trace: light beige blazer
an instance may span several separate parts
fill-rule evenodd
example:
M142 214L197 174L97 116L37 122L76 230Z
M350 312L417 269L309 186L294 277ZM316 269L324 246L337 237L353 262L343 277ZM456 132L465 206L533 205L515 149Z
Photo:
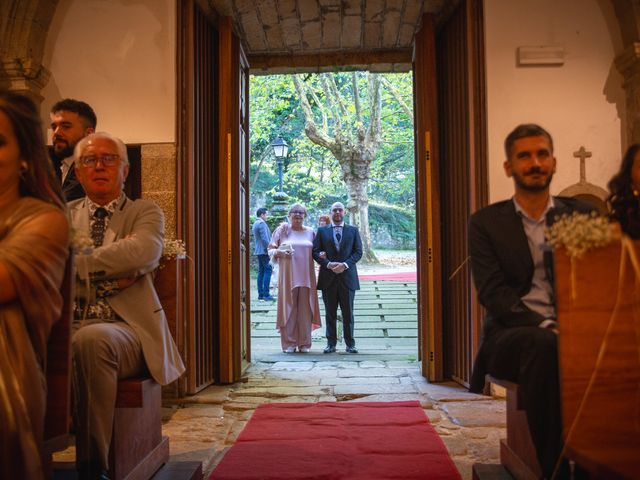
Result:
M132 327L140 339L146 364L153 378L161 385L165 385L175 380L184 372L185 368L168 327L166 317L153 285L152 273L158 265L163 250L164 216L162 210L152 201L142 199L133 201L123 195L108 225L102 246L95 249L88 255L79 255L75 257L78 276L82 281L90 276L100 279L113 279L132 276L140 277L134 284L114 295L107 297L107 301L115 313ZM89 212L86 197L68 203L74 229L89 233Z

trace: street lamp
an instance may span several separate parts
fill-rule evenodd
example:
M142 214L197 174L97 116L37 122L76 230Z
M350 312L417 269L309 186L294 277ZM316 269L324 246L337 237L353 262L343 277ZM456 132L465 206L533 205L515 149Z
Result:
M270 145L273 148L276 159L276 164L278 168L279 182L279 192L283 192L283 166L284 160L287 156L289 146L281 137L277 137Z

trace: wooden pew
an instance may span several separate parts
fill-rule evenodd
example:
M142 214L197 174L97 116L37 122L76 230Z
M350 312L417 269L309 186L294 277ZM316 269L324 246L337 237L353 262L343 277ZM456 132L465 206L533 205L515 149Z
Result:
M202 463L197 461L169 462L169 439L161 433L161 404L162 388L152 378L134 378L119 381L114 420L114 426L109 458L109 475L112 480L147 480L152 478L159 480L203 480Z
M640 471L640 315L640 271L635 271L625 251L624 272L620 274L623 249L619 242L605 247L589 251L580 259L571 260L563 249L555 254L556 286L559 329L560 380L563 421L563 433L566 445L564 455L588 471L591 479L637 479ZM535 469L524 470L523 466L531 466L535 456L524 412L517 408L517 384L491 378L488 380L507 389L507 440L501 442L501 461L516 479L538 478ZM628 244L640 261L640 241ZM474 465L474 478L479 478Z
M640 473L640 291L637 274L626 257L626 271L623 276L619 276L623 249L618 242L605 247L587 252L582 259L571 261L563 250L555 255L557 301L558 307L561 392L566 455L588 470L592 478L637 478ZM640 242L629 242L630 247L640 259ZM595 369L594 381L587 393L587 387ZM598 365L598 355L606 340L606 344ZM618 309L614 319L614 307L618 301Z
M65 272L61 288L63 303L60 319L51 329L47 347L46 379L47 383L47 403L45 417L44 440L42 456L43 467L47 478L51 478L52 472L52 454L57 451L64 450L69 444L71 365L71 326L73 310L74 284L75 273L72 254L70 254L65 267Z
M109 473L112 480L146 480L154 476L175 480L202 480L202 462L176 462L158 472L169 459L169 438L162 436L161 409L161 386L150 378L135 378L119 381L114 419L114 427L109 459ZM65 268L65 273L61 289L63 304L60 319L52 328L48 343L46 372L47 386L47 408L45 416L45 430L42 457L45 478L53 478L52 453L64 450L69 446L71 439L69 432L71 405L71 332L75 279L73 256L69 256ZM62 472L70 467L62 461Z
M492 377L487 374L487 382L502 386L506 390L507 418L507 438L500 441L500 462L516 480L536 480L542 477L541 468L538 461L528 425L525 410L521 409L518 400L518 385L512 382Z
M147 480L169 460L169 438L162 436L161 411L161 386L150 378L133 378L119 381L114 420L114 425L109 457L109 472L111 480Z

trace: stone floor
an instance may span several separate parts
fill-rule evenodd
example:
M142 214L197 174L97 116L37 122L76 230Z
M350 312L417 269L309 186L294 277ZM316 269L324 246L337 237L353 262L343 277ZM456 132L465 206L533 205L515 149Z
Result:
M249 368L241 382L225 386L212 386L193 396L164 406L163 433L170 436L171 460L202 460L206 479L233 442L257 406L262 403L283 402L337 402L418 400L446 446L463 479L471 479L471 467L474 462L498 463L499 451L499 439L505 436L505 399L471 394L453 382L430 384L421 376L419 362L407 360L369 360L357 355L329 355L334 359L311 361L306 354L293 354L285 361L255 363Z
M261 403L284 402L337 402L417 400L443 440L463 479L471 479L471 465L477 462L499 463L499 439L506 436L505 400L499 396L491 397L471 394L454 382L430 384L421 374L417 356L417 321L416 284L403 282L365 281L356 296L355 313L356 339L360 353L356 355L345 354L343 342L338 344L339 353L322 355L324 328L314 331L312 353L283 354L280 348L279 335L275 328L275 303L253 301L251 305L253 362L240 382L231 385L210 387L193 396L173 401L165 401L163 415L163 434L170 437L171 461L201 460L206 479L236 438L255 409Z
M471 480L471 465L476 462L498 463L500 438L506 436L505 399L471 394L454 382L430 384L421 374L417 356L417 290L415 282L363 281L355 301L355 335L360 353L356 355L345 354L343 342L338 343L339 353L323 355L322 350L325 345L324 328L314 331L311 353L285 354L281 352L279 335L275 328L275 303L254 301L251 305L252 333L252 363L241 382L226 386L212 386L193 396L165 405L163 432L170 437L171 460L202 460L206 479L233 442L257 406L262 403L281 402L338 402L418 400L447 447L463 478ZM324 318L323 304L320 299L321 314Z

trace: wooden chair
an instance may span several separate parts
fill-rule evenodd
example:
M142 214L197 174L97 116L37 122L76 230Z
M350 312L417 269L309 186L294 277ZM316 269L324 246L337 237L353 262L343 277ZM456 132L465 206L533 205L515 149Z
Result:
M133 378L119 381L114 419L114 425L109 457L109 470L110 478L117 480L147 480L169 460L169 438L162 436L161 411L161 386L150 378Z
M499 385L506 389L507 417L507 438L500 441L500 461L514 478L518 480L536 480L541 478L542 474L529 429L525 411L518 406L518 384L509 381L493 378L487 374L487 382Z
M74 270L73 255L70 254L65 267L65 272L61 288L63 303L60 319L52 328L48 342L46 372L47 390L47 404L45 418L44 441L42 456L43 466L47 478L51 478L52 468L52 454L57 451L64 450L69 443L71 367L71 325L73 309L74 287Z

